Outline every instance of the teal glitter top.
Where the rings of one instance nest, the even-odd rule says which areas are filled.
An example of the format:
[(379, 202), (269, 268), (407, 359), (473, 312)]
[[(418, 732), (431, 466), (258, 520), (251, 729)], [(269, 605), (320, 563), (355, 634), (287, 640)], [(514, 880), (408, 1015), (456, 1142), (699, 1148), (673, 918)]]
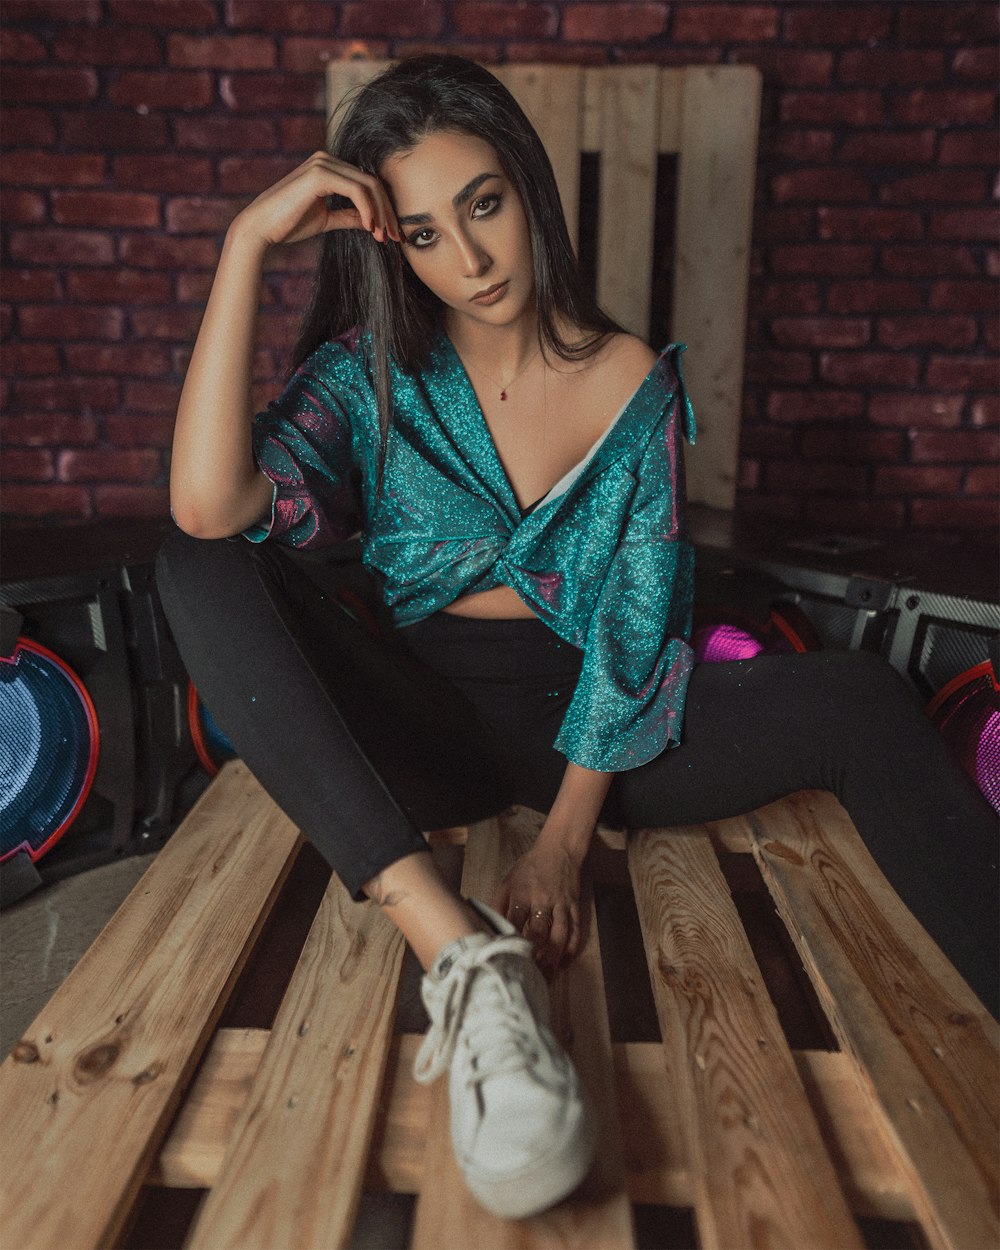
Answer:
[(348, 335), (322, 345), (297, 371), (280, 396), (253, 421), (253, 448), (258, 465), (274, 484), (271, 518), (243, 532), (254, 543), (271, 537), (299, 548), (318, 548), (361, 532), (364, 564), (377, 579), (397, 626), (404, 627), (442, 609), (462, 594), (509, 585), (559, 637), (584, 652), (579, 680), (554, 745), (567, 758), (589, 769), (620, 772), (640, 765), (679, 741), (685, 693), (694, 658), (689, 645), (694, 553), (683, 517), (682, 436), (694, 442), (694, 416), (679, 367), (684, 344), (669, 345), (586, 459), (524, 515), (500, 461), (473, 387), (449, 338), (439, 333), (425, 368), (415, 375), (392, 371), (393, 423), (388, 436), (382, 493), (375, 495), (380, 431), (365, 334)]

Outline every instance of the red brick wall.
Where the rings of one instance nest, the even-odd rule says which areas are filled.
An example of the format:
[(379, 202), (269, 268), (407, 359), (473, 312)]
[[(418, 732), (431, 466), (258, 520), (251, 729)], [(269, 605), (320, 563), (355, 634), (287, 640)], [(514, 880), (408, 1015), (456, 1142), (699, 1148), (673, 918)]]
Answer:
[[(996, 7), (991, 3), (683, 3), (465, 2), (461, 0), (3, 0), (3, 269), (4, 511), (11, 516), (64, 520), (164, 512), (172, 414), (223, 230), (237, 208), (322, 142), (323, 63), (362, 39), (375, 56), (446, 47), (491, 62), (540, 59), (579, 62), (753, 62), (764, 71), (765, 90), (755, 225), (739, 507), (796, 522), (895, 529), (980, 528), (995, 524), (997, 504), (997, 217), (991, 198), (995, 140)], [(266, 276), (256, 370), (262, 394), (278, 380), (297, 321), (308, 256), (284, 257)]]

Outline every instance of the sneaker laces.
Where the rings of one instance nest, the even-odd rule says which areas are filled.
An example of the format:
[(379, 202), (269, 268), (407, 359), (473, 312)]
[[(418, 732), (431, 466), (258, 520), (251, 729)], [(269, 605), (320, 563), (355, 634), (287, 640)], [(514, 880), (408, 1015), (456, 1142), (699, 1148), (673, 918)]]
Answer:
[(509, 977), (492, 962), (499, 956), (512, 955), (522, 959), (526, 957), (524, 939), (517, 937), (495, 937), (487, 946), (465, 953), (452, 965), (443, 981), (434, 987), (444, 993), (444, 1006), (435, 1012), (414, 1064), (414, 1078), (422, 1084), (430, 1083), (451, 1065), (460, 1034), (464, 1032), (465, 1042), (475, 1055), (475, 1067), (465, 1080), (469, 1088), (502, 1073), (521, 1071), (528, 1065), (535, 1065), (540, 1057), (533, 1040), (538, 1036), (538, 1025), (523, 996), (513, 994)]

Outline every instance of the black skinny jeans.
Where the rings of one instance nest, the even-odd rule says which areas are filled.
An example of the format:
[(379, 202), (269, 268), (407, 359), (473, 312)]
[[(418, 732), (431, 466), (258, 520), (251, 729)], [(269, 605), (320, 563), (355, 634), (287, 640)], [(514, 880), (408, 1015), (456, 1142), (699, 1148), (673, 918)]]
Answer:
[[(161, 599), (187, 669), (217, 722), (263, 786), (326, 858), (352, 893), (391, 862), (427, 847), (420, 830), (467, 823), (519, 802), (545, 812), (555, 797), (567, 762), (551, 745), (574, 688), (582, 654), (536, 620), (476, 620), (442, 613), (410, 627), (373, 633), (342, 607), (335, 595), (344, 578), (332, 562), (273, 543), (252, 545), (244, 539), (198, 540), (175, 530), (162, 547), (156, 567)], [(682, 745), (614, 778), (600, 819), (612, 826), (629, 827), (699, 823), (743, 813), (801, 788), (829, 789), (840, 799), (889, 881), (995, 1015), (998, 1001), (997, 820), (991, 808), (953, 762), (904, 680), (877, 655), (831, 651), (697, 666), (689, 684)]]

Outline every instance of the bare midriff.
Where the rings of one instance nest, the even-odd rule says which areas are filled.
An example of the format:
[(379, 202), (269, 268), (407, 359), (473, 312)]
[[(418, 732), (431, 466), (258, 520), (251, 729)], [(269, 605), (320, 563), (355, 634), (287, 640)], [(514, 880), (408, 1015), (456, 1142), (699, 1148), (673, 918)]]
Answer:
[(441, 610), (456, 615), (486, 619), (529, 618), (536, 615), (512, 587), (501, 585), (486, 591), (470, 593), (459, 597)]

